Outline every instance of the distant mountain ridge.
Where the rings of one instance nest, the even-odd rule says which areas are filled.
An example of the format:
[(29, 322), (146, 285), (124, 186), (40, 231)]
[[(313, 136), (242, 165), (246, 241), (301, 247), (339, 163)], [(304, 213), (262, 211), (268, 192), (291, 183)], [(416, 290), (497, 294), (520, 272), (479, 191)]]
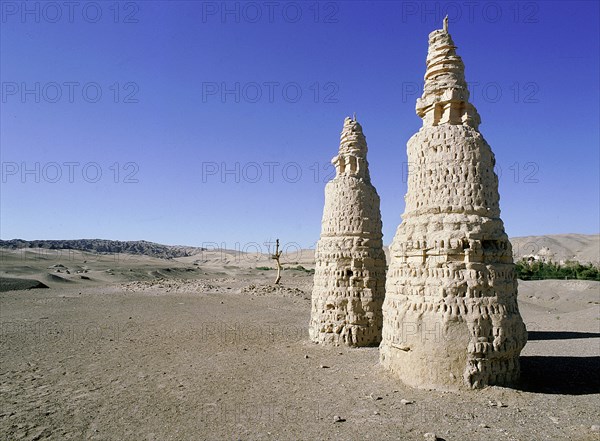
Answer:
[[(98, 239), (58, 240), (31, 240), (14, 239), (10, 240), (0, 240), (0, 249), (9, 250), (33, 248), (73, 250), (104, 254), (113, 254), (122, 253), (168, 259), (193, 256), (207, 250), (206, 248), (175, 245), (165, 245), (147, 241), (122, 241)], [(536, 255), (543, 256), (555, 262), (571, 260), (583, 263), (600, 264), (600, 234), (589, 235), (579, 234), (562, 234), (560, 235), (545, 235), (510, 238), (513, 248), (513, 255), (516, 261), (525, 256)], [(386, 245), (385, 250), (389, 262), (389, 252)], [(229, 250), (218, 250), (225, 252)]]
[(14, 249), (37, 248), (57, 250), (73, 250), (104, 254), (116, 254), (121, 253), (139, 255), (145, 255), (153, 257), (169, 259), (174, 258), (191, 256), (204, 250), (203, 248), (186, 246), (177, 246), (165, 245), (142, 240), (138, 241), (122, 241), (98, 239), (53, 240), (34, 240), (30, 241), (19, 239), (13, 239), (11, 240), (0, 240), (0, 249)]

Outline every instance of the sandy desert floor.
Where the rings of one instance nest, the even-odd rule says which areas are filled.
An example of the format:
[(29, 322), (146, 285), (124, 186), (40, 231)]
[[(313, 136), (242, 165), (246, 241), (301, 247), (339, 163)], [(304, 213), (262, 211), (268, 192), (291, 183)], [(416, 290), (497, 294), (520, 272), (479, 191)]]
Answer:
[[(567, 281), (519, 282), (520, 309), (531, 333), (522, 357), (522, 384), (515, 389), (493, 387), (471, 392), (440, 392), (408, 388), (380, 368), (377, 348), (352, 349), (324, 347), (307, 342), (312, 275), (300, 268), (283, 271), (282, 288), (272, 287), (275, 271), (256, 268), (274, 265), (261, 257), (215, 254), (170, 260), (125, 256), (100, 258), (81, 254), (77, 256), (4, 253), (0, 276), (40, 280), (51, 288), (0, 292), (1, 350), (0, 383), (0, 439), (5, 440), (309, 440), (422, 440), (429, 431), (446, 440), (600, 440), (600, 282)], [(311, 268), (311, 256), (301, 256), (286, 266)]]

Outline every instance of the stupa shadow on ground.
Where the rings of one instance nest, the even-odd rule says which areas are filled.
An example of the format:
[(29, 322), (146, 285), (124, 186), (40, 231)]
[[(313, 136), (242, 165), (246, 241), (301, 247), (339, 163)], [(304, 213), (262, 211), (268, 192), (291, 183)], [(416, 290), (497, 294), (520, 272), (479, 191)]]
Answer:
[(578, 395), (596, 394), (600, 393), (600, 356), (577, 357), (573, 356), (522, 356), (520, 360), (521, 370), (521, 380), (517, 389), (528, 392), (551, 394)]
[(560, 340), (579, 339), (600, 338), (600, 333), (590, 332), (561, 331), (560, 331), (528, 331), (528, 341), (543, 340)]

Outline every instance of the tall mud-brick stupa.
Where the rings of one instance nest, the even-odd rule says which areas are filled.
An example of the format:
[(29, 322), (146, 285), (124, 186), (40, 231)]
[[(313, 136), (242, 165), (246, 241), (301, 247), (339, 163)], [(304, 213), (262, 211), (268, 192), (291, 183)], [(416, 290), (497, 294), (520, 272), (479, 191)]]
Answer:
[(331, 160), (336, 170), (336, 177), (326, 184), (321, 234), (315, 254), (316, 263), (312, 296), (312, 308), (309, 332), (311, 340), (323, 344), (357, 346), (377, 346), (381, 340), (382, 324), (382, 305), (384, 297), (386, 264), (382, 243), (382, 225), (380, 211), (380, 199), (370, 179), (367, 158), (367, 143), (360, 124), (353, 118), (345, 118), (338, 155)]
[(512, 385), (519, 378), (519, 355), (526, 342), (527, 334), (517, 303), (517, 284), (511, 246), (500, 218), (498, 180), (494, 171), (495, 159), (490, 147), (478, 130), (480, 119), (475, 107), (470, 103), (463, 63), (449, 34), (446, 19), (443, 28), (430, 34), (423, 96), (417, 100), (416, 111), (424, 125), (407, 143), (409, 169), (405, 211), (390, 249), (390, 265), (387, 273), (386, 292), (383, 308), (383, 331), (380, 352), (381, 363), (407, 384), (415, 387), (441, 389), (480, 388), (489, 385)]

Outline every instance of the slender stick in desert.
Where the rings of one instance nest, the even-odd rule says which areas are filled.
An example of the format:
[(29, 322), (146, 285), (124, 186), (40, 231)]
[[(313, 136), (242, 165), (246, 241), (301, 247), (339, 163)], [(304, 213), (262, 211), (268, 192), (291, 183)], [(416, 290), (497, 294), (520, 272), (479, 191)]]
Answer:
[(279, 249), (279, 239), (276, 239), (276, 247), (275, 254), (274, 254), (270, 257), (275, 260), (277, 264), (277, 276), (275, 282), (275, 284), (279, 284), (281, 277), (281, 270), (280, 257), (282, 253)]

